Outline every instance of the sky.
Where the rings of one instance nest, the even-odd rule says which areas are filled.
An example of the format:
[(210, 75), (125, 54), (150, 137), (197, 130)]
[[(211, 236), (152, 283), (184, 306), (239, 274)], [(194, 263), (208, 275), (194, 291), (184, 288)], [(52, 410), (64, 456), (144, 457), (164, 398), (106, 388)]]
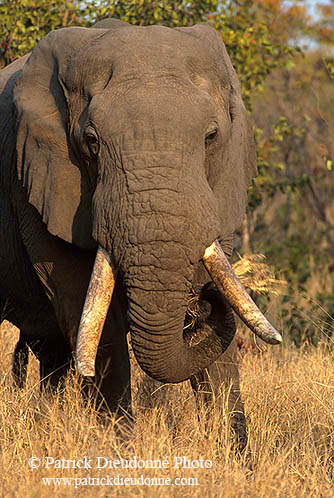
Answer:
[(287, 4), (291, 4), (298, 3), (301, 5), (305, 5), (308, 9), (312, 15), (316, 15), (316, 4), (321, 3), (326, 4), (330, 4), (330, 0), (307, 0), (301, 1), (303, 0), (296, 1), (298, 2), (291, 0), (287, 0), (286, 3)]
[[(291, 5), (296, 4), (306, 6), (310, 14), (316, 18), (317, 16), (317, 11), (316, 6), (320, 3), (330, 5), (332, 1), (328, 0), (285, 0), (284, 4), (288, 6)], [(306, 38), (307, 39), (301, 39), (298, 43), (303, 46), (305, 47), (312, 48), (316, 47), (316, 42), (313, 41), (315, 40), (310, 40)]]

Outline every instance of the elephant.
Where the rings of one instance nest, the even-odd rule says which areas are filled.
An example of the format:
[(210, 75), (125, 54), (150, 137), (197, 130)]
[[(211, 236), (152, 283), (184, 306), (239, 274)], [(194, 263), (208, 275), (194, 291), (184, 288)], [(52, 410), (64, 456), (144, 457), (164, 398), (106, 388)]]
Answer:
[[(257, 173), (254, 139), (250, 119), (242, 100), (239, 81), (220, 36), (208, 23), (185, 28), (170, 28), (163, 26), (134, 26), (117, 19), (106, 19), (89, 28), (73, 27), (52, 31), (40, 41), (31, 53), (15, 61), (0, 72), (0, 315), (19, 327), (20, 337), (14, 352), (13, 371), (16, 384), (24, 384), (29, 347), (39, 360), (42, 386), (57, 387), (67, 372), (75, 350), (78, 371), (97, 385), (106, 410), (131, 414), (130, 369), (127, 336), (129, 331), (133, 352), (140, 366), (148, 375), (162, 382), (175, 383), (190, 380), (197, 402), (211, 409), (220, 409), (220, 389), (228, 391), (232, 425), (243, 446), (247, 436), (236, 355), (234, 311), (258, 335), (271, 344), (281, 343), (281, 336), (269, 323), (245, 291), (230, 266), (234, 233), (243, 220), (247, 202), (247, 190)], [(190, 324), (189, 296), (196, 296), (199, 312)]]

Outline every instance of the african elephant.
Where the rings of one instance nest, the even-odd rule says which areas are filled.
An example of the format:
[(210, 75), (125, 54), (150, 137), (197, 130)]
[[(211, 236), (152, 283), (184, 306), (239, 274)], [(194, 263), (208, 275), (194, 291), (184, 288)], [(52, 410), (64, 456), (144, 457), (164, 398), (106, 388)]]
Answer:
[[(233, 309), (253, 331), (270, 343), (278, 343), (281, 339), (248, 296), (229, 265), (235, 229), (241, 224), (246, 207), (247, 189), (256, 173), (255, 149), (250, 122), (242, 101), (238, 80), (219, 34), (207, 24), (173, 29), (161, 26), (138, 27), (113, 19), (100, 22), (92, 28), (72, 27), (51, 32), (36, 47), (32, 53), (12, 63), (1, 72), (0, 87), (0, 165), (0, 293), (4, 316), (20, 329), (20, 339), (15, 349), (13, 371), (18, 383), (23, 384), (28, 345), (40, 360), (41, 377), (54, 387), (65, 374), (76, 345), (78, 369), (83, 375), (94, 376), (108, 408), (113, 411), (121, 407), (130, 410), (130, 371), (126, 334), (130, 331), (132, 347), (137, 360), (145, 373), (162, 382), (179, 382), (189, 379), (198, 399), (210, 404), (221, 385), (230, 386), (230, 404), (237, 430), (244, 436), (245, 426), (235, 354)], [(191, 291), (199, 296), (200, 312), (191, 328), (184, 328), (189, 321), (188, 304)]]

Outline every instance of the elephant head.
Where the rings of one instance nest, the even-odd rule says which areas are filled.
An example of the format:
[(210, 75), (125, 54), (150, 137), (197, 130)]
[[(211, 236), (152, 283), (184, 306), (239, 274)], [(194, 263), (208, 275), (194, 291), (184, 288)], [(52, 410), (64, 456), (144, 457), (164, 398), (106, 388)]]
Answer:
[[(224, 252), (230, 255), (233, 232), (241, 224), (246, 205), (247, 189), (256, 173), (255, 150), (249, 118), (242, 102), (238, 80), (219, 35), (207, 25), (173, 29), (160, 26), (136, 27), (118, 20), (106, 20), (91, 28), (67, 28), (50, 33), (35, 48), (16, 82), (14, 96), (17, 130), (17, 165), (19, 178), (27, 192), (28, 200), (39, 212), (50, 233), (82, 248), (98, 250), (82, 317), (78, 343), (79, 368), (85, 375), (93, 375), (92, 366), (117, 274), (121, 276), (127, 295), (129, 324), (134, 352), (142, 368), (153, 377), (166, 382), (182, 381), (212, 363), (228, 346), (234, 334), (230, 305), (252, 329), (270, 343), (280, 342), (280, 337), (252, 302), (233, 273)], [(207, 287), (200, 296), (212, 306), (209, 315), (188, 337), (183, 330), (187, 312), (188, 296), (202, 267), (202, 259), (221, 293)]]

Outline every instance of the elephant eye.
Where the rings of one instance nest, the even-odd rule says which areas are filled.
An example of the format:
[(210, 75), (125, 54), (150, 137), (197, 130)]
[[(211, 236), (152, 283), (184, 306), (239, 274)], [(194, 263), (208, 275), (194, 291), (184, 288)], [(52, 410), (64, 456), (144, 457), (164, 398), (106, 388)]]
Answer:
[(99, 151), (99, 144), (98, 139), (96, 135), (91, 133), (87, 133), (86, 136), (86, 140), (90, 151), (93, 155), (97, 155)]
[(212, 129), (214, 130), (210, 130), (206, 135), (205, 140), (205, 145), (207, 146), (214, 142), (216, 138), (218, 133), (217, 129)]

